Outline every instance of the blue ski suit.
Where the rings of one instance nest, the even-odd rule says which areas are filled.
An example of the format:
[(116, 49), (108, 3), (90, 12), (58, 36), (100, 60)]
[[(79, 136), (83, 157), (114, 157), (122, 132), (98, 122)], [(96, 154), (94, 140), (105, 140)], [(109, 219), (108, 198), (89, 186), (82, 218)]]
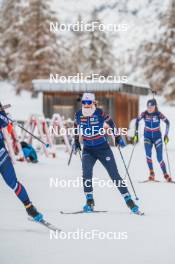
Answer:
[(83, 180), (84, 192), (89, 193), (93, 191), (92, 176), (93, 178), (93, 167), (98, 159), (106, 169), (110, 177), (118, 188), (121, 194), (125, 197), (129, 193), (126, 184), (119, 184), (123, 182), (123, 180), (119, 174), (113, 153), (108, 143), (106, 135), (101, 135), (99, 132), (101, 128), (103, 128), (105, 122), (111, 127), (114, 132), (115, 124), (109, 115), (105, 114), (100, 108), (97, 108), (92, 116), (88, 117), (83, 116), (82, 111), (83, 110), (79, 110), (75, 115), (75, 127), (81, 129), (80, 131), (83, 141), (83, 151), (82, 160)]
[(2, 130), (2, 128), (6, 127), (8, 124), (8, 119), (4, 111), (0, 111), (0, 172), (4, 180), (9, 187), (14, 191), (17, 196), (26, 207), (30, 202), (28, 195), (25, 189), (21, 183), (17, 180), (16, 174), (12, 163), (8, 153), (5, 146), (4, 141)]
[(144, 130), (144, 141), (146, 156), (148, 166), (151, 172), (152, 170), (153, 172), (152, 153), (152, 148), (154, 144), (156, 151), (157, 155), (157, 159), (164, 175), (167, 174), (166, 167), (165, 163), (163, 159), (163, 153), (162, 134), (160, 128), (160, 121), (162, 120), (166, 125), (166, 129), (165, 134), (167, 137), (169, 130), (169, 122), (168, 120), (161, 112), (157, 111), (153, 113), (149, 113), (146, 111), (142, 113), (141, 114), (141, 115), (137, 117), (136, 122), (136, 134), (138, 134), (138, 132), (139, 122), (143, 119), (145, 123)]

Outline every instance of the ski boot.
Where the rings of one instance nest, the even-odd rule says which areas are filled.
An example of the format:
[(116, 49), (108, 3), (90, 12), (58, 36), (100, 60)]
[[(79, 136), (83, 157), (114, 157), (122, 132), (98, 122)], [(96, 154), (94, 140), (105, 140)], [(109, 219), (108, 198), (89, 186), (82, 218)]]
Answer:
[(150, 181), (155, 181), (155, 175), (153, 170), (150, 170), (150, 175), (148, 179)]
[(87, 213), (90, 212), (92, 212), (94, 208), (95, 203), (94, 202), (93, 195), (91, 194), (87, 194), (86, 197), (86, 203), (84, 207), (83, 206), (83, 211)]
[(124, 197), (125, 201), (127, 205), (130, 209), (132, 212), (132, 213), (140, 215), (143, 215), (139, 209), (139, 208), (134, 202), (131, 197), (132, 196), (128, 194), (128, 195)]
[(37, 211), (37, 209), (31, 204), (27, 206), (26, 205), (26, 210), (28, 215), (33, 218), (36, 222), (41, 222), (43, 219), (43, 215)]
[(172, 182), (172, 178), (166, 173), (165, 175), (164, 173), (164, 177), (167, 182)]

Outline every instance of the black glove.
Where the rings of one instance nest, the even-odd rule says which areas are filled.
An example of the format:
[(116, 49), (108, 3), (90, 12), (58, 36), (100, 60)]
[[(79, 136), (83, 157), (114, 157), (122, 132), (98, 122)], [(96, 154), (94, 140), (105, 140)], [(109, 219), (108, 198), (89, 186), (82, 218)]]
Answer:
[(115, 146), (118, 146), (123, 148), (124, 147), (127, 145), (126, 141), (120, 136), (116, 136), (115, 139)]
[(1, 102), (0, 103), (0, 111), (4, 114), (6, 114), (4, 108), (3, 110), (3, 106)]
[(3, 111), (3, 107), (1, 101), (0, 104), (0, 111)]
[(81, 146), (78, 138), (75, 138), (75, 140), (72, 146), (74, 154), (75, 154), (79, 151), (81, 151)]

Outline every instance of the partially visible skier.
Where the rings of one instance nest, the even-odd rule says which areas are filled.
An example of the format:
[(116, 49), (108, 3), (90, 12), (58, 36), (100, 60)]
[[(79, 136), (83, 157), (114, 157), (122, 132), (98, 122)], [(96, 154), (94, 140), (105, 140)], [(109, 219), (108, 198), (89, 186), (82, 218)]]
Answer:
[(21, 141), (23, 142), (20, 142), (22, 149), (22, 150), (27, 161), (33, 163), (37, 163), (38, 161), (38, 159), (36, 151), (32, 145), (25, 142), (26, 141)]
[(0, 172), (3, 178), (6, 183), (14, 192), (18, 198), (23, 204), (26, 210), (28, 215), (34, 219), (36, 221), (42, 221), (43, 217), (43, 215), (37, 211), (30, 200), (26, 191), (24, 187), (17, 179), (15, 171), (9, 155), (7, 151), (5, 146), (4, 141), (2, 130), (2, 128), (7, 127), (9, 122), (7, 116), (5, 112), (2, 108), (2, 106), (0, 103)]
[[(94, 208), (93, 187), (92, 179), (93, 175), (93, 168), (97, 160), (99, 160), (105, 168), (111, 178), (117, 186), (119, 191), (124, 199), (127, 205), (133, 213), (137, 214), (141, 214), (138, 207), (133, 200), (125, 184), (124, 183), (122, 187), (122, 179), (119, 174), (113, 153), (108, 143), (106, 135), (100, 134), (100, 129), (104, 127), (104, 123), (106, 123), (110, 126), (115, 137), (115, 145), (123, 147), (125, 144), (121, 136), (114, 132), (116, 127), (115, 124), (109, 115), (105, 114), (104, 111), (96, 106), (95, 95), (92, 93), (84, 93), (82, 99), (82, 107), (75, 115), (75, 123), (74, 127), (81, 130), (81, 134), (83, 141), (82, 167), (83, 171), (83, 181), (84, 191), (86, 199), (86, 203), (83, 208), (84, 212), (92, 212)], [(75, 135), (75, 142), (73, 146), (75, 153), (82, 149), (79, 141), (79, 135)], [(92, 131), (95, 127), (95, 132)]]
[(144, 143), (147, 162), (149, 170), (149, 180), (154, 182), (155, 178), (155, 174), (153, 169), (152, 154), (152, 150), (153, 146), (155, 147), (157, 155), (157, 159), (159, 163), (165, 179), (167, 180), (165, 181), (171, 182), (172, 178), (168, 175), (165, 163), (163, 159), (163, 150), (162, 135), (160, 127), (160, 121), (161, 121), (165, 122), (166, 126), (166, 128), (164, 138), (164, 144), (168, 144), (169, 140), (168, 136), (169, 128), (170, 124), (168, 119), (158, 110), (157, 103), (155, 99), (149, 99), (147, 103), (147, 110), (137, 117), (135, 125), (135, 131), (134, 142), (137, 143), (139, 139), (138, 134), (139, 122), (143, 119), (145, 123), (144, 130)]

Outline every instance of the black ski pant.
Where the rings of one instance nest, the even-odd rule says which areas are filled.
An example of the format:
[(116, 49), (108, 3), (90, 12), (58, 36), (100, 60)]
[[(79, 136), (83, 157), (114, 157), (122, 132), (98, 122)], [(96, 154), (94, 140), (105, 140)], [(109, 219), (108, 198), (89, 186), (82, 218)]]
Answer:
[(115, 161), (113, 153), (110, 147), (107, 143), (106, 143), (99, 146), (95, 146), (90, 148), (84, 147), (83, 151), (82, 160), (83, 179), (84, 193), (88, 193), (93, 191), (93, 179), (92, 181), (93, 173), (93, 168), (97, 160), (99, 160), (103, 166), (104, 166), (113, 182), (115, 183), (119, 190), (122, 195), (124, 196), (129, 193), (126, 184), (122, 184), (123, 180), (120, 175), (117, 168), (116, 161)]

